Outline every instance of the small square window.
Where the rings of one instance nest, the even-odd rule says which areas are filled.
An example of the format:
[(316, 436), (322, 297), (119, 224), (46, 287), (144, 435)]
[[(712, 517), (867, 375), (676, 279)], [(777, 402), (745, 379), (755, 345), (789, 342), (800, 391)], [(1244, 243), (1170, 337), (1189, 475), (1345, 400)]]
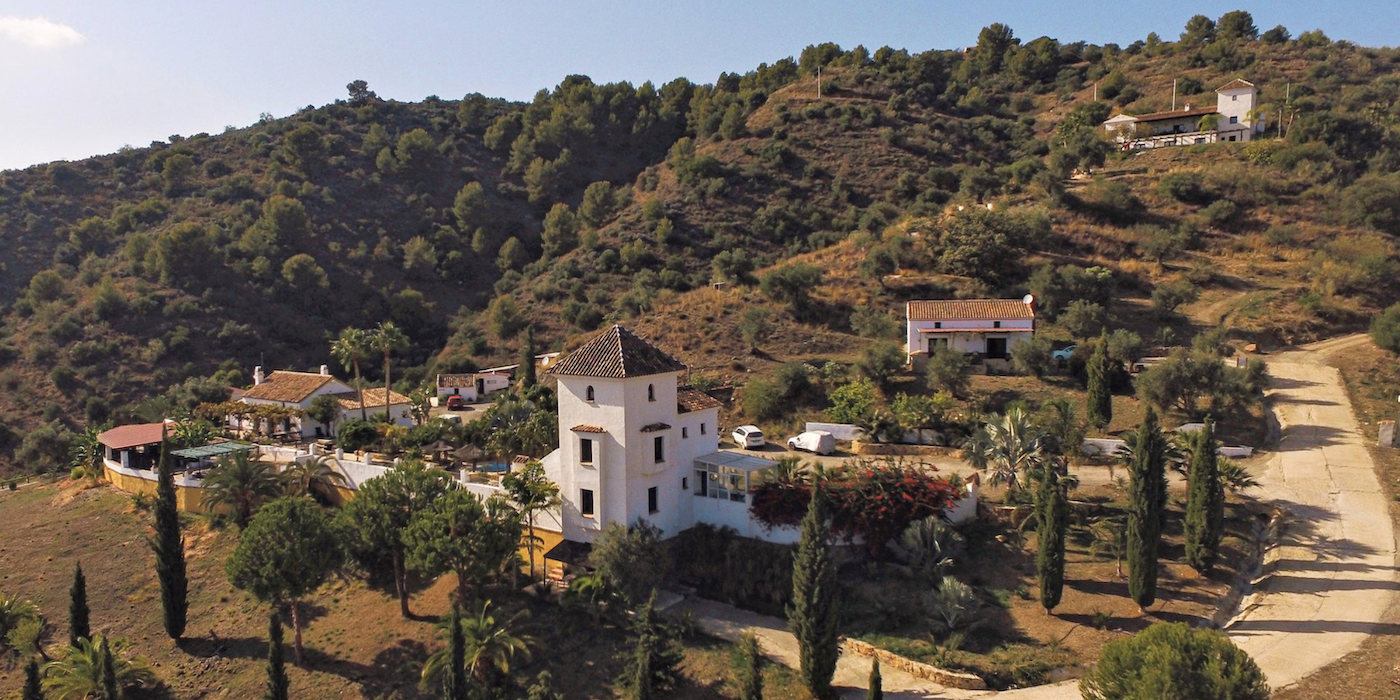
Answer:
[(942, 322), (934, 322), (934, 328), (937, 329), (941, 329), (942, 327)]
[(1238, 101), (1238, 95), (1231, 95), (1232, 101)]
[(1231, 116), (1229, 119), (1229, 123), (1232, 124), (1238, 124), (1239, 122), (1239, 117), (1237, 116)]
[(706, 432), (706, 424), (702, 422), (700, 425), (700, 434), (705, 436)]
[(996, 328), (1001, 328), (1002, 326), (1002, 322), (1000, 321), (994, 321), (993, 323), (993, 327)]
[(658, 491), (657, 487), (650, 487), (647, 492), (648, 502), (648, 512), (654, 514), (659, 511), (658, 496)]
[(588, 489), (581, 489), (580, 508), (581, 514), (585, 517), (594, 517), (594, 494), (592, 490)]

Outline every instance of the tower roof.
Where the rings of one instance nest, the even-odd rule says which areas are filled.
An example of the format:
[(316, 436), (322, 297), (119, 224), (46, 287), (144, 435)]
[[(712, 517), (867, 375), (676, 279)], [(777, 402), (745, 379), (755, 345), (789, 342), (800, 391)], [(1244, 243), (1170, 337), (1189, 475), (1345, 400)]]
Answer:
[(683, 363), (620, 325), (614, 325), (569, 354), (549, 370), (552, 374), (589, 377), (614, 378), (628, 378), (683, 371), (686, 367)]
[(1217, 88), (1217, 92), (1221, 92), (1234, 89), (1241, 89), (1256, 88), (1253, 83), (1238, 78)]

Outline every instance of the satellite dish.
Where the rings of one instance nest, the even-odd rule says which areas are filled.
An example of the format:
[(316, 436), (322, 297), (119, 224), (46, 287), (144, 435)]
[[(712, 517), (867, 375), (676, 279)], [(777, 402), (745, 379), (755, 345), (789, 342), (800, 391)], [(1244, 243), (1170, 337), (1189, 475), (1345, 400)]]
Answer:
[(1023, 304), (1031, 305), (1034, 301), (1034, 295), (1028, 294), (1023, 297)]

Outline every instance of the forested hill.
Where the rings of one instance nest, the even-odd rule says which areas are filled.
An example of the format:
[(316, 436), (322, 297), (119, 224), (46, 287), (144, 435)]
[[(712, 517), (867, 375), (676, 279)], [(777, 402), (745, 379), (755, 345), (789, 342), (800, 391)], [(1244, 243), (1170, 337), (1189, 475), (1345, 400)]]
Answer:
[[(1245, 12), (1214, 20), (1196, 17), (1175, 42), (1154, 35), (1120, 46), (1019, 38), (1003, 25), (987, 27), (968, 51), (845, 50), (829, 43), (701, 86), (680, 78), (664, 85), (599, 84), (575, 75), (523, 105), (476, 95), (408, 104), (379, 99), (363, 82), (351, 83), (347, 100), (216, 135), (181, 136), (111, 155), (0, 173), (0, 293), (6, 308), (0, 340), (0, 444), (12, 467), (45, 468), (65, 461), (65, 433), (115, 418), (156, 417), (201, 387), (200, 376), (245, 382), (252, 366), (311, 367), (327, 361), (328, 340), (344, 328), (395, 320), (413, 341), (395, 374), (410, 386), (441, 372), (514, 359), (522, 326), (533, 323), (541, 346), (557, 347), (614, 319), (648, 318), (659, 305), (671, 308), (719, 279), (747, 306), (770, 304), (779, 326), (860, 344), (849, 321), (854, 311), (895, 307), (906, 295), (1023, 294), (1038, 265), (1099, 265), (1113, 273), (1124, 296), (1142, 296), (1185, 275), (1196, 285), (1266, 285), (1275, 292), (1235, 315), (1245, 331), (1285, 340), (1355, 326), (1394, 295), (1399, 156), (1395, 138), (1400, 53), (1330, 41), (1323, 32), (1259, 31)], [(1101, 138), (1096, 124), (1115, 110), (1139, 113), (1169, 108), (1174, 79), (1181, 99), (1209, 103), (1215, 87), (1240, 76), (1258, 84), (1274, 141), (1126, 157)], [(694, 337), (677, 339), (683, 354), (734, 344), (734, 321), (721, 317), (693, 327)], [(750, 290), (766, 268), (798, 255), (826, 273), (820, 280), (791, 274)], [(782, 281), (816, 290), (817, 310), (795, 302)], [(1094, 182), (1069, 177), (1078, 170), (1108, 175)]]

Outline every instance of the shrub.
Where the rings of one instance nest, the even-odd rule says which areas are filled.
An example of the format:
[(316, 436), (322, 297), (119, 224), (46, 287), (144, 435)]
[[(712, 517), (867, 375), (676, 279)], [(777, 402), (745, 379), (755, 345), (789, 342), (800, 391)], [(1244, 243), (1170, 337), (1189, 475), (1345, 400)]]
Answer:
[(828, 418), (837, 423), (858, 424), (864, 421), (871, 413), (875, 405), (877, 397), (876, 387), (871, 381), (861, 378), (837, 388), (830, 393), (831, 406), (825, 411)]
[(1264, 675), (1252, 659), (1219, 630), (1194, 629), (1185, 623), (1158, 623), (1130, 638), (1111, 641), (1104, 648), (1098, 663), (1081, 681), (1080, 689), (1087, 700), (1126, 700), (1143, 697), (1167, 697), (1185, 700), (1227, 699), (1232, 700), (1268, 700), (1270, 693)]
[(744, 385), (743, 406), (745, 415), (758, 420), (771, 420), (782, 416), (787, 409), (781, 392), (772, 380), (761, 378), (756, 378), (749, 381)]
[(888, 391), (905, 365), (906, 355), (901, 347), (893, 343), (885, 342), (872, 346), (867, 349), (857, 365), (862, 374), (868, 378), (884, 391)]
[(869, 306), (859, 306), (852, 312), (850, 323), (852, 330), (861, 337), (876, 339), (890, 339), (897, 338), (902, 330), (899, 321), (892, 316)]
[(1400, 354), (1400, 304), (1396, 304), (1389, 307), (1374, 320), (1370, 328), (1371, 337), (1378, 346), (1396, 354)]
[(1099, 304), (1080, 299), (1072, 302), (1060, 317), (1059, 324), (1078, 340), (1097, 336), (1103, 328), (1106, 318), (1104, 307)]
[(355, 418), (348, 418), (337, 427), (337, 443), (340, 448), (348, 452), (353, 452), (367, 448), (375, 443), (379, 439), (378, 431), (372, 423)]
[(661, 531), (655, 526), (640, 518), (630, 526), (612, 522), (596, 537), (591, 551), (590, 560), (604, 583), (633, 605), (644, 603), (670, 571), (670, 562), (666, 547), (661, 541)]
[(969, 375), (971, 368), (971, 361), (966, 354), (952, 349), (945, 345), (940, 345), (930, 353), (927, 362), (925, 377), (930, 387), (940, 391), (946, 391), (955, 396), (961, 396), (967, 388)]
[(1199, 296), (1199, 289), (1187, 279), (1182, 278), (1160, 284), (1153, 290), (1151, 298), (1154, 309), (1164, 315), (1172, 314), (1179, 306), (1195, 301)]
[(761, 278), (760, 287), (764, 294), (775, 301), (786, 304), (794, 315), (804, 314), (808, 309), (811, 290), (821, 284), (823, 277), (821, 269), (813, 265), (798, 262), (786, 264), (771, 271)]
[(1049, 338), (1042, 335), (1034, 335), (1031, 339), (1014, 346), (1012, 350), (1012, 361), (1014, 369), (1019, 373), (1032, 375), (1038, 378), (1042, 377), (1050, 369), (1052, 362), (1052, 344)]

